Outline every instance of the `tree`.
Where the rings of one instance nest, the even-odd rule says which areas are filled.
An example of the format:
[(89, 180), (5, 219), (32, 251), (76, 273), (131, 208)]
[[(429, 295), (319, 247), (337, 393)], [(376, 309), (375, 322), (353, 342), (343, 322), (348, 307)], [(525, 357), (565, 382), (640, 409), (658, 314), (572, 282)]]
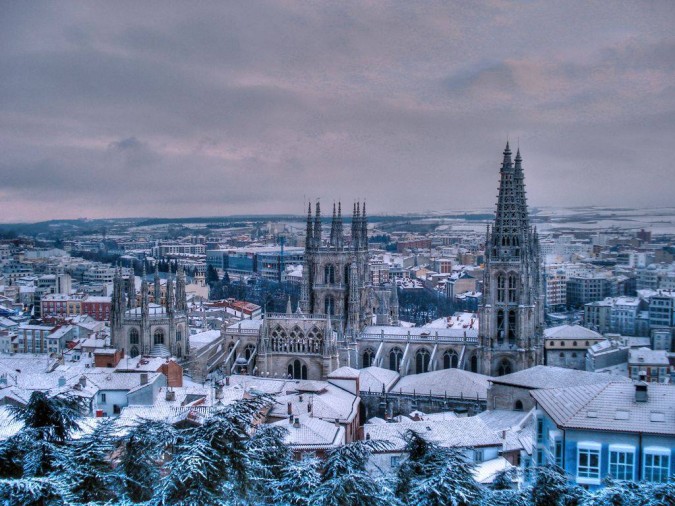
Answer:
[(554, 465), (545, 465), (537, 468), (536, 473), (536, 479), (532, 489), (532, 504), (535, 506), (575, 506), (580, 503), (584, 495), (584, 490), (580, 487), (569, 484), (563, 470)]
[(248, 496), (252, 489), (252, 472), (253, 466), (248, 452), (251, 426), (257, 422), (261, 412), (272, 404), (272, 398), (266, 395), (262, 395), (235, 402), (206, 419), (203, 424), (184, 432), (183, 438), (174, 446), (173, 458), (167, 465), (169, 473), (162, 481), (157, 500), (165, 505), (228, 505), (240, 503), (247, 504)]
[(445, 505), (460, 506), (475, 504), (480, 496), (480, 489), (472, 474), (474, 467), (459, 449), (442, 447), (423, 438), (419, 433), (410, 430), (404, 435), (406, 442), (406, 450), (409, 456), (399, 467), (398, 475), (397, 494), (405, 503), (410, 505), (439, 506)]
[(0, 502), (5, 506), (55, 506), (65, 504), (59, 493), (55, 484), (52, 480), (45, 478), (27, 478), (23, 479), (11, 479), (13, 480), (0, 479)]
[(253, 436), (249, 441), (247, 450), (251, 465), (253, 495), (265, 502), (275, 505), (274, 490), (276, 484), (283, 480), (284, 470), (292, 461), (292, 452), (288, 446), (284, 444), (284, 439), (288, 432), (286, 428), (276, 425), (260, 425)]
[(322, 469), (322, 481), (312, 497), (311, 504), (319, 506), (341, 506), (345, 505), (358, 506), (386, 506), (400, 504), (390, 488), (386, 486), (386, 482), (377, 480), (365, 469), (372, 452), (385, 450), (391, 447), (390, 443), (382, 441), (366, 440), (353, 442), (332, 450), (328, 455)]
[(82, 437), (69, 442), (63, 450), (59, 452), (57, 467), (55, 474), (65, 489), (64, 496), (71, 503), (87, 503), (99, 501), (103, 502), (116, 499), (116, 483), (112, 468), (112, 455), (116, 447), (117, 439), (113, 434), (117, 428), (113, 419), (104, 419), (98, 423), (93, 432)]
[(119, 494), (132, 502), (144, 502), (151, 499), (155, 488), (160, 480), (161, 469), (165, 450), (177, 441), (177, 432), (173, 426), (162, 421), (146, 420), (132, 427), (128, 433), (121, 439), (122, 449), (122, 455), (117, 470), (117, 479), (119, 483)]
[(273, 499), (276, 504), (287, 506), (312, 506), (312, 499), (318, 488), (321, 478), (319, 471), (319, 460), (312, 458), (299, 461), (291, 461), (283, 468), (281, 477), (274, 486), (274, 490)]

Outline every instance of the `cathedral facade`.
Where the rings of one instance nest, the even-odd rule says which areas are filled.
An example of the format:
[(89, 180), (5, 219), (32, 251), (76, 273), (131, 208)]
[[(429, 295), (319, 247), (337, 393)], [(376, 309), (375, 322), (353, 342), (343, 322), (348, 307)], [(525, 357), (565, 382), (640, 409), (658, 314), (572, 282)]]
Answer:
[(126, 287), (120, 270), (118, 269), (114, 279), (110, 321), (111, 335), (111, 345), (123, 351), (131, 357), (141, 356), (189, 358), (189, 334), (184, 270), (180, 266), (176, 275), (175, 285), (170, 273), (167, 282), (163, 304), (150, 302), (151, 297), (156, 301), (163, 301), (160, 297), (159, 277), (156, 271), (152, 293), (146, 280), (145, 269), (142, 278), (140, 294), (136, 295), (133, 274), (131, 275)]

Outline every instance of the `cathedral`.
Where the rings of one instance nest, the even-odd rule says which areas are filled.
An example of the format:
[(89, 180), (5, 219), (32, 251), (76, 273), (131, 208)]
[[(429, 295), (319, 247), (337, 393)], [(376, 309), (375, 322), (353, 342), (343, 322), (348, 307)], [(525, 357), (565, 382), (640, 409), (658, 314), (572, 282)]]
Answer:
[[(262, 320), (244, 320), (223, 330), (224, 360), (218, 363), (226, 374), (250, 374), (266, 377), (322, 380), (342, 365), (357, 368), (375, 366), (393, 370), (402, 375), (425, 373), (442, 369), (457, 368), (492, 376), (499, 376), (542, 364), (542, 352), (545, 293), (537, 231), (529, 222), (521, 155), (519, 149), (514, 160), (507, 142), (499, 174), (500, 178), (495, 223), (487, 226), (482, 302), (476, 314), (466, 313), (438, 321), (423, 327), (403, 327), (399, 322), (397, 289), (395, 285), (373, 285), (369, 270), (368, 225), (365, 203), (354, 203), (350, 233), (345, 233), (341, 204), (334, 205), (329, 229), (325, 231), (319, 202), (308, 208), (302, 288), (299, 303), (293, 309), (290, 299), (284, 313), (266, 313)], [(144, 275), (139, 308), (135, 304), (135, 294), (130, 292), (125, 306), (122, 276), (117, 276), (111, 319), (113, 343), (131, 355), (182, 356), (189, 351), (185, 308), (185, 278), (179, 269), (175, 290), (169, 278), (163, 305), (149, 303), (149, 292)], [(159, 279), (155, 274), (154, 301), (160, 300)]]
[[(151, 291), (146, 279), (145, 266), (143, 272), (140, 296), (136, 294), (133, 272), (130, 276), (125, 290), (125, 281), (118, 267), (113, 282), (113, 292), (110, 317), (111, 345), (123, 351), (131, 357), (141, 356), (186, 358), (189, 354), (189, 335), (186, 294), (186, 282), (184, 270), (179, 266), (176, 276), (175, 285), (170, 272), (163, 301), (161, 295), (159, 275), (155, 270), (153, 291)], [(154, 302), (149, 302), (152, 296)]]

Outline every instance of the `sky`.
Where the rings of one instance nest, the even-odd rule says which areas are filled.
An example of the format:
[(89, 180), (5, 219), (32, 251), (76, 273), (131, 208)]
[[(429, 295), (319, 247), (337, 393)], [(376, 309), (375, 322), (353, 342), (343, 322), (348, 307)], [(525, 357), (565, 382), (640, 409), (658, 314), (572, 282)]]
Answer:
[(339, 199), (350, 209), (354, 199), (367, 199), (369, 213), (381, 214), (491, 208), (495, 205), (499, 168), (506, 139), (521, 149), (530, 206), (583, 206), (650, 207), (675, 205), (675, 1), (393, 1), (274, 1), (162, 2), (141, 1), (17, 2), (3, 0), (0, 25), (0, 222), (135, 216), (178, 217), (305, 212), (307, 200), (321, 199), (324, 209)]

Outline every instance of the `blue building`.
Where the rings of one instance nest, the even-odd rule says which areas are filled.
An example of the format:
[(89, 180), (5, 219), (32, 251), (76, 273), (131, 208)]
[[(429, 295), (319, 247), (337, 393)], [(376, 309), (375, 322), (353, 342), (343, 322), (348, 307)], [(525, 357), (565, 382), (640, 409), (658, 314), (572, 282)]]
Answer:
[(577, 484), (592, 488), (601, 486), (603, 478), (609, 475), (618, 480), (665, 482), (675, 471), (675, 388), (671, 385), (617, 382), (612, 383), (532, 391), (531, 396), (535, 399), (537, 407), (536, 456), (538, 464), (554, 463), (563, 469)]

